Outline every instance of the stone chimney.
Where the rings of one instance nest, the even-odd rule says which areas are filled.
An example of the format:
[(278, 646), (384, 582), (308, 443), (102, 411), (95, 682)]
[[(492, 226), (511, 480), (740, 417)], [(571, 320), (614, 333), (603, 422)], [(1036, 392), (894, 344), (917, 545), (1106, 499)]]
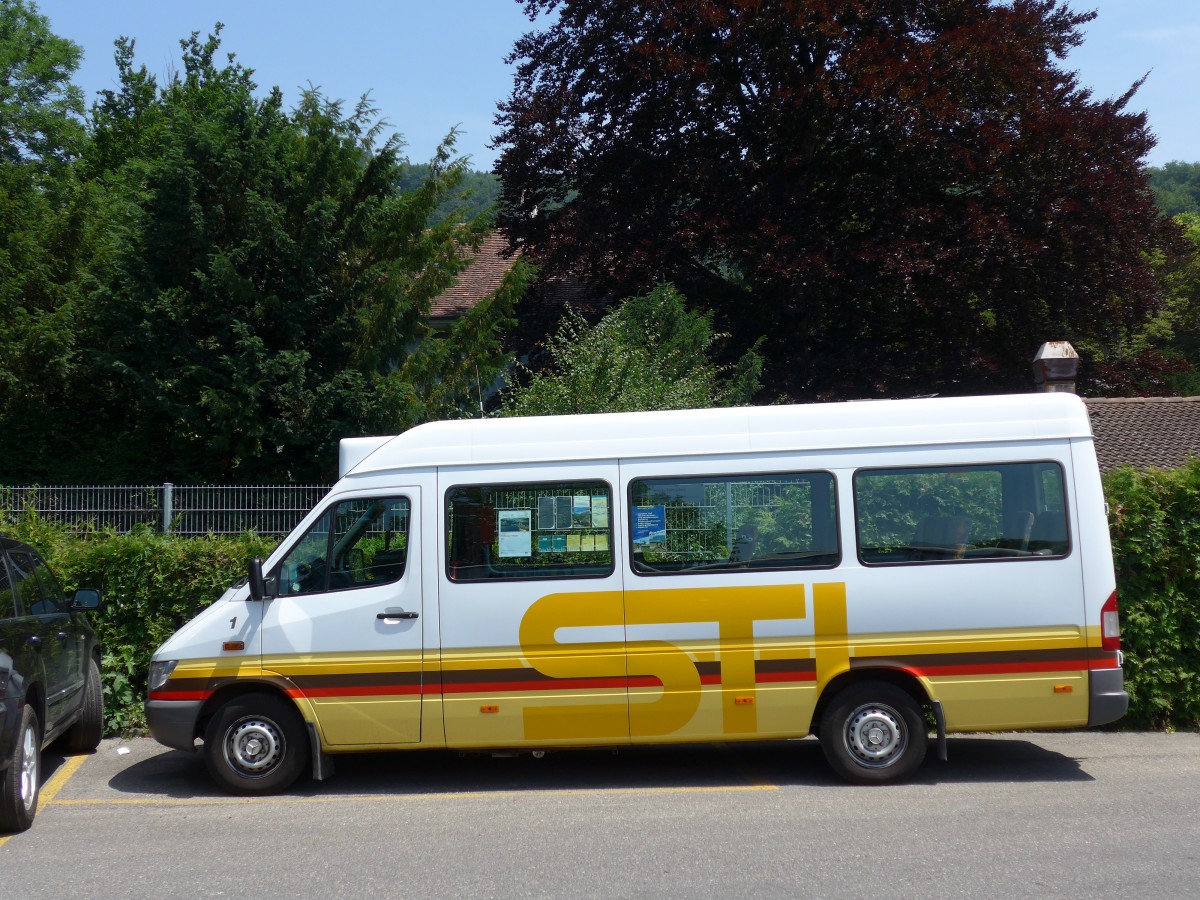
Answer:
[(1069, 341), (1051, 341), (1043, 344), (1038, 350), (1032, 362), (1036, 392), (1064, 392), (1075, 393), (1079, 361), (1078, 354)]

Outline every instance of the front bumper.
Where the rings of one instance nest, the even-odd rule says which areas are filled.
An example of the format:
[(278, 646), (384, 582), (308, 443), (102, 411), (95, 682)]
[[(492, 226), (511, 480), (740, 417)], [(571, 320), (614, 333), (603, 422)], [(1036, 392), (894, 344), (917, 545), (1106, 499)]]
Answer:
[(197, 700), (156, 700), (148, 699), (145, 704), (145, 714), (151, 736), (160, 743), (171, 748), (189, 751), (196, 751), (197, 725), (204, 701)]

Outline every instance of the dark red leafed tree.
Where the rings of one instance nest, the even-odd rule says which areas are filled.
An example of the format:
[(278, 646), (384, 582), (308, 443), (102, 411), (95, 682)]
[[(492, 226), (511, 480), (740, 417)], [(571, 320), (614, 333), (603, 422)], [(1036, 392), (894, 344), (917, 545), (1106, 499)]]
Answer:
[(579, 273), (628, 295), (667, 279), (746, 343), (767, 334), (768, 391), (799, 399), (1025, 389), (1032, 355), (1042, 340), (1067, 338), (1086, 346), (1107, 347), (1144, 321), (1161, 300), (1149, 256), (1176, 240), (1176, 231), (1156, 211), (1141, 163), (1154, 142), (1143, 114), (1126, 109), (1131, 96), (1097, 101), (1062, 64), (1093, 13), (1075, 13), (1058, 0), (523, 0), (531, 20), (547, 13), (546, 24), (516, 42), (516, 85), (497, 115), (503, 227), (548, 273)]

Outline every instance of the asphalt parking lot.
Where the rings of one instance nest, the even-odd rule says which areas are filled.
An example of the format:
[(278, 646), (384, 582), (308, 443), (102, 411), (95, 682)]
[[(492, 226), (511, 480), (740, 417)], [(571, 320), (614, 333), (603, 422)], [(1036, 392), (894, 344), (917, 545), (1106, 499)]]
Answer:
[(482, 896), (486, 897), (737, 896), (1115, 896), (1187, 895), (1200, 880), (1200, 735), (1080, 733), (952, 737), (949, 763), (930, 758), (912, 783), (882, 788), (845, 786), (832, 778), (815, 741), (551, 752), (543, 758), (431, 752), (340, 756), (334, 780), (302, 783), (284, 796), (245, 799), (221, 795), (210, 782), (198, 755), (169, 750), (145, 739), (105, 741), (93, 756), (48, 757), (41, 811), (30, 832), (0, 838), (0, 895), (29, 897), (214, 896), (251, 893), (260, 897)]

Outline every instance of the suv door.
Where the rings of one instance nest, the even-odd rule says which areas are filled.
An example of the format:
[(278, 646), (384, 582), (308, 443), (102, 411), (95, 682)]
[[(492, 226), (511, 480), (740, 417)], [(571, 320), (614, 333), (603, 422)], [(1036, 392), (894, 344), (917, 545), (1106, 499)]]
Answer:
[(10, 713), (15, 713), (18, 701), (23, 691), (23, 680), (25, 661), (30, 652), (16, 616), (15, 596), (4, 553), (0, 550), (0, 766), (6, 762), (2, 755), (9, 749), (10, 742), (4, 737), (17, 725)]
[(43, 725), (43, 734), (48, 735), (57, 728), (63, 717), (73, 710), (72, 700), (82, 687), (82, 665), (72, 666), (72, 657), (79, 655), (74, 643), (82, 640), (56, 582), (43, 561), (33, 551), (11, 550), (9, 556), (20, 621), (28, 643), (38, 654), (45, 677), (46, 721)]

